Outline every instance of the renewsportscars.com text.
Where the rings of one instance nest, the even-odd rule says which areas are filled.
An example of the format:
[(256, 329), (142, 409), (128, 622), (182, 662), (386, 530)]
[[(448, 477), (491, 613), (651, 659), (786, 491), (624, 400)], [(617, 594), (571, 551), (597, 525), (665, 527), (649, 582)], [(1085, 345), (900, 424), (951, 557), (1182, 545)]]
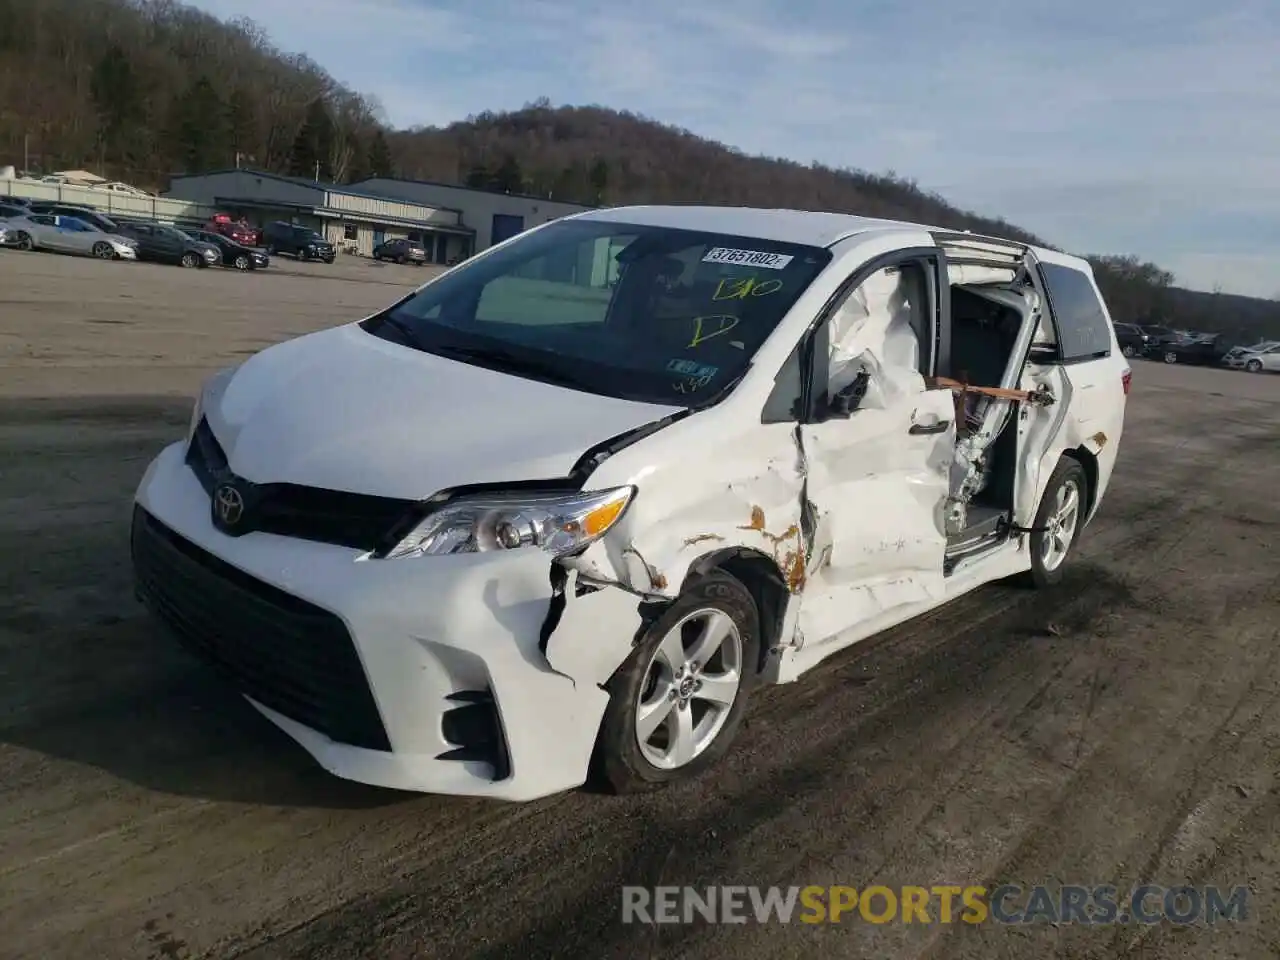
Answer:
[(950, 885), (888, 887), (814, 886), (623, 887), (622, 892), (623, 923), (665, 924), (692, 923), (840, 923), (845, 922), (927, 924), (982, 923), (1015, 924), (1058, 923), (1094, 925), (1105, 924), (1211, 923), (1248, 920), (1248, 888), (1239, 886), (1233, 888), (1141, 885), (1125, 892), (1106, 884), (1021, 887), (1013, 884), (994, 887)]

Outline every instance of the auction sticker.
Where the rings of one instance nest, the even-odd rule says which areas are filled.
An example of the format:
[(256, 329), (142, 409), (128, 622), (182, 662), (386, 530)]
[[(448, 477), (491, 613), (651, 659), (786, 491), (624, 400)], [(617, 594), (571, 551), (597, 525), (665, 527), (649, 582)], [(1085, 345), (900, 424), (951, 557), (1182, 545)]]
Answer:
[(768, 252), (719, 247), (709, 249), (702, 259), (703, 262), (728, 264), (777, 269), (783, 269), (792, 261), (792, 256)]

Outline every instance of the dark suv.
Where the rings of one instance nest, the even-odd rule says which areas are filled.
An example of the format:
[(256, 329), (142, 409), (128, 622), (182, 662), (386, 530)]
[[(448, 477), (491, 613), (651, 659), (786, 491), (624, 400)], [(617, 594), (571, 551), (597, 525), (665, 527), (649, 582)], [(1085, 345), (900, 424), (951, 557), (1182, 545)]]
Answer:
[(262, 243), (269, 254), (289, 254), (300, 260), (322, 260), (329, 264), (335, 261), (335, 247), (318, 233), (310, 228), (281, 221), (276, 221), (267, 224), (263, 231)]
[(1115, 323), (1114, 327), (1118, 342), (1125, 357), (1143, 356), (1148, 340), (1148, 336), (1139, 325), (1128, 323)]

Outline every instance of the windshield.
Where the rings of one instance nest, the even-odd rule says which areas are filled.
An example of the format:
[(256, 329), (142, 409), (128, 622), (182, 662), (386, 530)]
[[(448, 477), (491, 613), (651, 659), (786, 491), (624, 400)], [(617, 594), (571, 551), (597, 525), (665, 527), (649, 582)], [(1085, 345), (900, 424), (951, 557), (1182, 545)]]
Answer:
[(421, 350), (602, 395), (668, 405), (697, 406), (708, 402), (743, 375), (759, 346), (830, 259), (830, 253), (820, 248), (674, 229), (585, 220), (565, 220), (534, 231), (499, 250), (455, 269), (363, 325), (372, 334)]

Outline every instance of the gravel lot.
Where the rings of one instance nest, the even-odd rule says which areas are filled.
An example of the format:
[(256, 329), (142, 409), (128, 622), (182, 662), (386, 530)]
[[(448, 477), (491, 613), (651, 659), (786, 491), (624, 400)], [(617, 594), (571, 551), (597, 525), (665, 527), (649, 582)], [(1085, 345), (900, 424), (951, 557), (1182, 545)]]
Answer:
[[(1280, 891), (1280, 539), (1280, 378), (1137, 362), (1120, 464), (1107, 501), (1061, 587), (1044, 595), (993, 585), (827, 663), (798, 685), (761, 691), (734, 752), (713, 777), (650, 797), (620, 799), (579, 792), (519, 807), (381, 792), (334, 779), (168, 639), (134, 603), (127, 560), (129, 498), (149, 458), (185, 429), (192, 394), (204, 374), (277, 340), (373, 312), (427, 277), (424, 270), (342, 260), (332, 266), (282, 262), (255, 276), (0, 252), (0, 930), (0, 958), (294, 958), (716, 957), (1044, 958), (1271, 958), (1280, 953), (1276, 906)], [(1217, 928), (913, 925), (623, 927), (619, 922), (620, 884), (864, 884), (987, 883), (1250, 884), (1252, 918)]]

